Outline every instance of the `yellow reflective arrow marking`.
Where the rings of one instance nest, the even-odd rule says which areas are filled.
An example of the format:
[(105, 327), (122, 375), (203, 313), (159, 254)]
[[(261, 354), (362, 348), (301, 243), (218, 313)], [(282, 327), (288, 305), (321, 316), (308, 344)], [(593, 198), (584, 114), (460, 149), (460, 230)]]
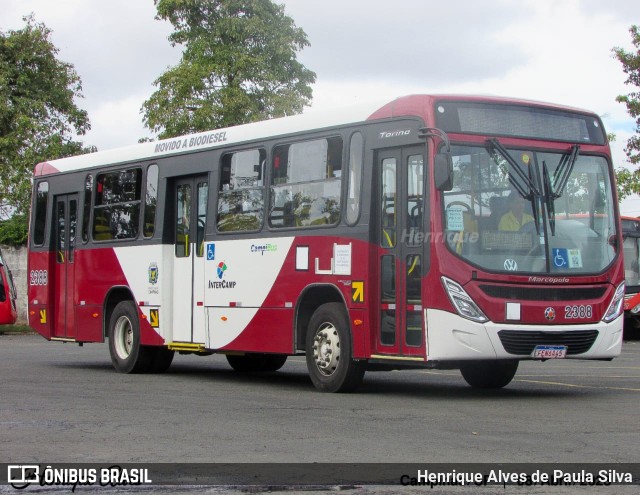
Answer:
[(356, 303), (364, 303), (364, 281), (352, 281), (351, 287), (352, 293), (352, 301)]
[(47, 309), (42, 309), (40, 310), (39, 311), (40, 318), (40, 322), (41, 324), (45, 324), (47, 323), (46, 310)]
[(150, 311), (150, 315), (149, 319), (151, 327), (156, 328), (160, 327), (159, 326), (159, 309), (151, 309)]

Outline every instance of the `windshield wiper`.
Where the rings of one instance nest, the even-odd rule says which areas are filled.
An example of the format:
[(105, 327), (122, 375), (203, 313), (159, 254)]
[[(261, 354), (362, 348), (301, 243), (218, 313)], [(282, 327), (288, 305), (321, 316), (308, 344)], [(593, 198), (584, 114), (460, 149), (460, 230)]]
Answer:
[(552, 236), (555, 236), (555, 194), (553, 191), (551, 181), (546, 162), (543, 160), (543, 183), (545, 191), (545, 196), (547, 211), (549, 219), (549, 224)]
[(575, 144), (572, 147), (570, 152), (563, 155), (558, 166), (554, 172), (553, 181), (553, 187), (548, 190), (547, 192), (552, 194), (554, 199), (560, 198), (562, 195), (575, 164), (579, 155), (579, 145)]
[(537, 234), (540, 235), (540, 217), (538, 209), (538, 199), (541, 195), (533, 175), (532, 167), (528, 167), (529, 172), (528, 176), (523, 172), (518, 164), (496, 138), (487, 141), (487, 147), (490, 155), (494, 156), (497, 154), (503, 157), (505, 161), (509, 164), (511, 169), (530, 190), (526, 191), (521, 183), (515, 180), (510, 172), (509, 177), (509, 181), (522, 197), (531, 202), (532, 206), (532, 211)]
[(498, 154), (504, 158), (506, 162), (510, 165), (511, 169), (529, 189), (527, 193), (521, 184), (514, 180), (510, 173), (509, 180), (510, 182), (519, 193), (525, 198), (529, 200), (532, 200), (534, 196), (540, 196), (540, 192), (536, 186), (532, 177), (525, 175), (518, 164), (496, 138), (488, 139), (488, 150), (491, 155)]
[(555, 200), (561, 197), (567, 184), (568, 180), (571, 175), (579, 154), (579, 146), (575, 143), (569, 153), (563, 155), (553, 175), (553, 184), (549, 173), (546, 162), (543, 160), (543, 173), (545, 194), (545, 198), (551, 231), (552, 235), (555, 235)]

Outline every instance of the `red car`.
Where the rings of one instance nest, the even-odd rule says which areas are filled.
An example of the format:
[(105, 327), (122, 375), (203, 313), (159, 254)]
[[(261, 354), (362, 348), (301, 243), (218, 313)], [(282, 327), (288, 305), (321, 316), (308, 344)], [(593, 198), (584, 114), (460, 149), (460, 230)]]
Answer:
[(17, 296), (11, 273), (0, 251), (0, 325), (11, 324), (15, 323), (17, 318), (16, 299)]

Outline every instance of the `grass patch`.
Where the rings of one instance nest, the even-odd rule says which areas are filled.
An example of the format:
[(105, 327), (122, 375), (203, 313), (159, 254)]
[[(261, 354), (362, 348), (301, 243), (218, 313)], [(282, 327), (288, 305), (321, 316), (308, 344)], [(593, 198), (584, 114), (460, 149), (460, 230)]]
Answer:
[(23, 333), (25, 334), (34, 332), (32, 328), (26, 325), (0, 325), (0, 335), (7, 333)]

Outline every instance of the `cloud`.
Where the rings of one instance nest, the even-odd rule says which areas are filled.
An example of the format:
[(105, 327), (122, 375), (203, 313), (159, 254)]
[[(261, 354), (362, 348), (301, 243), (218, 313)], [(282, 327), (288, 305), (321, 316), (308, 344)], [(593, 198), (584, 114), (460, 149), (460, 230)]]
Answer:
[(336, 79), (362, 82), (378, 80), (426, 85), (470, 81), (480, 78), (498, 77), (514, 66), (522, 63), (521, 49), (496, 37), (502, 25), (519, 16), (520, 9), (514, 4), (499, 1), (490, 3), (453, 0), (445, 3), (432, 1), (418, 2), (411, 0), (352, 2), (326, 0), (313, 6), (302, 0), (285, 0), (286, 11), (308, 35), (311, 46), (305, 49), (300, 58), (307, 67), (317, 72), (319, 82)]
[(95, 144), (101, 151), (108, 149), (136, 144), (141, 137), (153, 137), (143, 125), (139, 108), (146, 95), (140, 94), (102, 102), (89, 110), (91, 116), (92, 128), (83, 138), (84, 144)]
[[(616, 46), (632, 49), (629, 31), (637, 0), (602, 2), (598, 0), (498, 0), (475, 2), (464, 0), (393, 0), (325, 0), (316, 3), (305, 0), (277, 0), (308, 36), (311, 44), (300, 55), (300, 60), (319, 77), (314, 87), (314, 108), (335, 108), (349, 104), (385, 99), (413, 93), (465, 93), (513, 96), (565, 104), (592, 110), (602, 116), (608, 131), (618, 133), (618, 141), (612, 146), (617, 167), (625, 163), (624, 142), (636, 129), (624, 106), (615, 101), (615, 97), (632, 91), (624, 82), (626, 77), (611, 51)], [(154, 92), (153, 81), (165, 70), (179, 61), (181, 48), (172, 48), (167, 39), (173, 26), (154, 19), (156, 12), (152, 1), (111, 0), (107, 2), (75, 0), (0, 0), (0, 30), (22, 28), (22, 16), (34, 11), (36, 19), (53, 30), (53, 42), (60, 50), (59, 58), (73, 64), (83, 81), (84, 97), (77, 104), (88, 111), (93, 129), (83, 140), (102, 149), (132, 144), (148, 133), (142, 125), (140, 106)]]
[(81, 138), (87, 144), (97, 145), (101, 149), (135, 143), (139, 137), (147, 135), (142, 125), (139, 110), (142, 104), (154, 91), (153, 81), (169, 66), (176, 64), (180, 57), (180, 48), (172, 48), (167, 38), (172, 30), (171, 24), (153, 19), (156, 11), (152, 1), (115, 0), (90, 2), (75, 0), (23, 0), (19, 2), (0, 1), (0, 9), (3, 13), (0, 30), (19, 29), (24, 28), (23, 16), (33, 12), (37, 22), (43, 22), (52, 32), (52, 41), (59, 50), (58, 58), (73, 65), (82, 80), (82, 91), (84, 98), (77, 100), (78, 106), (88, 111), (93, 130)]

